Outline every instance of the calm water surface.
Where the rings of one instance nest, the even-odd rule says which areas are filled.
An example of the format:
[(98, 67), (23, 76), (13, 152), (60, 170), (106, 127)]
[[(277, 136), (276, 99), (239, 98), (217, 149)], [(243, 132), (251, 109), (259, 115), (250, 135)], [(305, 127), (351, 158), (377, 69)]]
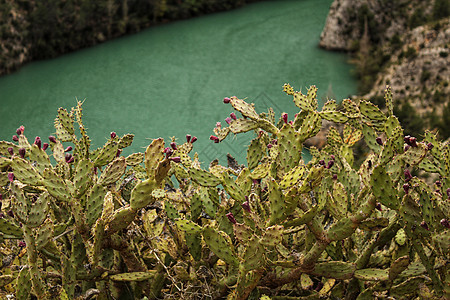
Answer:
[(151, 139), (161, 137), (167, 140), (174, 135), (182, 143), (186, 133), (199, 137), (194, 150), (199, 152), (201, 160), (207, 162), (217, 157), (223, 162), (224, 155), (228, 152), (238, 157), (241, 163), (245, 156), (242, 146), (249, 144), (252, 134), (242, 137), (227, 139), (222, 147), (208, 140), (217, 121), (223, 121), (233, 110), (222, 103), (223, 97), (235, 95), (255, 103), (258, 111), (266, 110), (270, 106), (275, 107), (278, 114), (284, 111), (291, 117), (297, 112), (291, 97), (282, 93), (282, 85), (288, 81), (297, 90), (305, 91), (312, 83), (319, 87), (319, 97), (325, 97), (330, 89), (335, 98), (341, 99), (356, 92), (356, 80), (350, 73), (351, 66), (347, 64), (346, 54), (323, 51), (316, 46), (332, 0), (299, 0), (295, 1), (269, 1), (252, 4), (240, 9), (150, 28), (138, 34), (125, 37), (51, 60), (30, 63), (14, 74), (0, 78), (0, 139), (10, 140), (18, 126), (25, 125), (25, 135), (33, 142), (35, 135), (46, 137), (54, 132), (53, 121), (58, 107), (70, 108), (76, 104), (76, 99), (84, 100), (84, 121), (95, 147), (103, 145), (112, 130), (120, 135), (131, 133), (135, 134), (134, 144), (124, 153), (143, 151)]

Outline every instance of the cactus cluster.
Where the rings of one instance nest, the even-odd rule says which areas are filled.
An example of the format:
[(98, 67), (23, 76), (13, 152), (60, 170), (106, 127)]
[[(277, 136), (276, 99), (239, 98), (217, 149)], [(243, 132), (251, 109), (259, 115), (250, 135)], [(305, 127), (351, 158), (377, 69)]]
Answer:
[[(206, 167), (200, 163), (197, 153), (191, 154), (196, 137), (187, 134), (185, 144), (155, 138), (144, 152), (123, 157), (120, 151), (132, 143), (133, 135), (118, 136), (113, 131), (103, 147), (93, 150), (82, 121), (81, 102), (69, 111), (60, 107), (54, 123), (56, 132), (45, 144), (38, 136), (31, 145), (25, 136), (25, 128), (19, 127), (11, 142), (0, 141), (0, 193), (1, 197), (0, 238), (2, 245), (1, 294), (21, 299), (58, 297), (62, 299), (157, 299), (161, 298), (200, 299), (309, 299), (328, 298), (343, 299), (404, 298), (444, 299), (450, 296), (449, 250), (450, 242), (450, 146), (448, 142), (440, 142), (432, 132), (425, 132), (422, 140), (404, 135), (402, 127), (393, 113), (393, 101), (389, 87), (385, 93), (387, 112), (367, 101), (344, 100), (341, 106), (330, 100), (318, 111), (317, 88), (312, 85), (305, 96), (287, 84), (283, 88), (300, 110), (292, 120), (284, 113), (276, 121), (274, 112), (257, 113), (253, 105), (236, 97), (227, 97), (222, 101), (236, 110), (226, 118), (227, 127), (218, 123), (210, 140), (219, 145), (228, 135), (254, 131), (256, 135), (247, 148), (247, 161), (242, 166), (230, 158), (228, 166), (221, 166), (215, 161)], [(329, 128), (326, 147), (310, 149), (312, 159), (306, 163), (302, 157), (303, 143), (321, 130), (322, 120), (332, 121), (339, 125)], [(364, 142), (370, 150), (361, 165), (356, 164), (353, 147)]]

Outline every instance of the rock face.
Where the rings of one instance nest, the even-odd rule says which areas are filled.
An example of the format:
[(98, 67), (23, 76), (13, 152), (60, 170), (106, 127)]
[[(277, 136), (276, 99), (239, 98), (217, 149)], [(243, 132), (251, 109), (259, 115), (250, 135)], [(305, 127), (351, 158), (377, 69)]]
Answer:
[(438, 114), (442, 114), (443, 106), (449, 102), (450, 88), (448, 81), (450, 77), (450, 70), (449, 59), (450, 51), (448, 47), (450, 42), (450, 22), (448, 19), (440, 22), (438, 31), (434, 26), (428, 25), (420, 26), (403, 35), (403, 45), (401, 49), (392, 55), (388, 65), (383, 71), (378, 74), (377, 79), (371, 91), (363, 97), (371, 99), (382, 91), (386, 85), (390, 85), (394, 94), (399, 101), (407, 99), (411, 105), (419, 115), (423, 116), (434, 111)]
[(436, 129), (442, 134), (442, 138), (450, 138), (449, 117), (445, 117), (450, 111), (450, 89), (449, 85), (450, 71), (449, 57), (450, 35), (450, 3), (446, 0), (398, 0), (392, 1), (370, 0), (335, 0), (332, 4), (320, 40), (320, 46), (326, 49), (352, 52), (356, 70), (366, 98), (382, 106), (384, 104), (383, 95), (386, 85), (390, 85), (393, 91), (397, 112), (401, 122), (410, 133), (422, 133), (424, 129)]
[(5, 2), (0, 11), (1, 28), (0, 51), (0, 76), (4, 73), (8, 73), (17, 68), (24, 63), (29, 60), (29, 44), (26, 40), (24, 32), (28, 24), (24, 15), (24, 11), (19, 9), (14, 3)]
[(412, 5), (417, 4), (415, 0), (411, 1), (402, 0), (392, 1), (364, 0), (355, 1), (351, 0), (335, 0), (331, 5), (324, 29), (320, 37), (320, 41), (319, 46), (329, 50), (338, 50), (347, 51), (354, 50), (354, 42), (359, 40), (362, 36), (364, 32), (364, 22), (368, 22), (371, 39), (377, 42), (389, 40), (394, 35), (402, 31), (406, 25), (407, 17), (398, 17), (403, 14), (403, 10), (408, 11)]

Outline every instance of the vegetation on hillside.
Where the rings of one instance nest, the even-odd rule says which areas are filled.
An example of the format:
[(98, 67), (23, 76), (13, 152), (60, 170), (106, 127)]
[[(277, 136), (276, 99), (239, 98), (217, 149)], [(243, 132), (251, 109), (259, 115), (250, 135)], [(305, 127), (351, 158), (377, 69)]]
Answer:
[(106, 40), (129, 33), (137, 32), (154, 24), (174, 20), (187, 18), (213, 12), (227, 10), (243, 5), (254, 0), (151, 0), (147, 1), (129, 0), (44, 0), (34, 1), (26, 0), (12, 1), (8, 0), (0, 2), (0, 49), (0, 75), (7, 73), (12, 71), (27, 61), (54, 57), (60, 54), (97, 44)]

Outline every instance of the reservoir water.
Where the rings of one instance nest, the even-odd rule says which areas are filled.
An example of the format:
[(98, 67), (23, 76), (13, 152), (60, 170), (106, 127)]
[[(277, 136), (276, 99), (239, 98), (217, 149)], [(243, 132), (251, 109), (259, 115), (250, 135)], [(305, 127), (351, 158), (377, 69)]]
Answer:
[(140, 33), (113, 40), (91, 48), (61, 56), (55, 59), (30, 63), (15, 73), (0, 78), (0, 139), (9, 141), (19, 125), (25, 125), (25, 134), (31, 143), (38, 134), (46, 142), (48, 136), (54, 132), (53, 123), (58, 107), (70, 108), (76, 105), (76, 99), (84, 100), (84, 121), (95, 148), (103, 145), (113, 130), (119, 135), (130, 133), (136, 134), (133, 144), (124, 154), (145, 150), (151, 139), (161, 137), (167, 140), (174, 136), (182, 143), (186, 134), (199, 137), (194, 149), (206, 164), (216, 157), (224, 162), (225, 153), (229, 153), (239, 158), (239, 163), (244, 163), (245, 153), (243, 146), (248, 145), (253, 133), (237, 138), (228, 138), (222, 145), (213, 143), (209, 138), (215, 125), (220, 120), (225, 127), (225, 119), (232, 111), (231, 106), (223, 104), (222, 98), (235, 95), (255, 103), (258, 112), (274, 106), (278, 117), (281, 112), (288, 112), (290, 119), (297, 110), (290, 97), (282, 92), (283, 83), (290, 83), (295, 89), (304, 91), (314, 83), (319, 89), (319, 99), (331, 94), (338, 100), (356, 92), (356, 80), (353, 76), (345, 54), (329, 52), (319, 49), (317, 45), (332, 0), (299, 0), (295, 1), (267, 1), (251, 4), (239, 9), (153, 27)]

